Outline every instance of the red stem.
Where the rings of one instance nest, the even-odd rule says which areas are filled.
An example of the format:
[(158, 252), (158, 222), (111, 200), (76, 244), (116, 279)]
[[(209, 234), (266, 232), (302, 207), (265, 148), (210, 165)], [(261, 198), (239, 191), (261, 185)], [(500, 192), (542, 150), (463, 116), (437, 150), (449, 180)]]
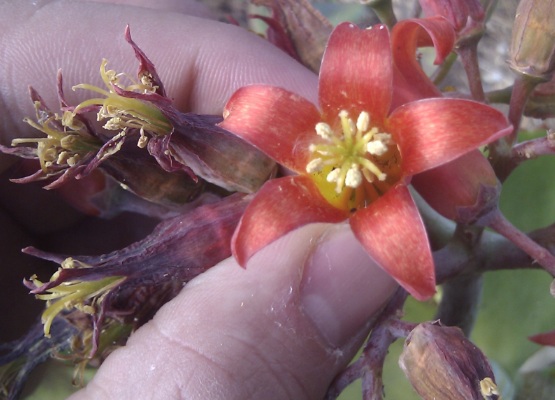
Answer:
[(526, 234), (519, 230), (506, 219), (502, 213), (499, 210), (493, 214), (488, 226), (490, 227), (505, 237), (530, 256), (548, 272), (553, 276), (555, 276), (555, 257), (546, 249), (534, 241), (528, 236)]

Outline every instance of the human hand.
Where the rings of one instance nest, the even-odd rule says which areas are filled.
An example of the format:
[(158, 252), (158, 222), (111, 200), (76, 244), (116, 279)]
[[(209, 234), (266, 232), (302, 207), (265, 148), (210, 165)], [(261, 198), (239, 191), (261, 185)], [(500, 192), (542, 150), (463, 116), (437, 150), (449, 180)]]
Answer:
[[(260, 252), (243, 270), (230, 258), (189, 283), (181, 294), (161, 309), (154, 319), (133, 334), (127, 345), (109, 356), (85, 391), (75, 394), (73, 398), (296, 398), (321, 398), (334, 376), (350, 361), (366, 334), (366, 323), (395, 289), (396, 284), (371, 261), (347, 227), (318, 224), (299, 229)], [(125, 24), (130, 24), (134, 39), (155, 63), (171, 97), (182, 111), (219, 114), (228, 97), (239, 87), (252, 83), (265, 83), (284, 87), (310, 99), (316, 99), (316, 76), (267, 43), (240, 28), (190, 16), (185, 13), (208, 16), (203, 10), (181, 9), (181, 2), (158, 2), (155, 9), (140, 7), (140, 1), (128, 1), (120, 5), (52, 1), (33, 11), (36, 6), (1, 4), (9, 26), (0, 46), (5, 55), (2, 74), (7, 79), (1, 89), (2, 108), (10, 111), (11, 120), (4, 120), (1, 133), (4, 144), (9, 144), (11, 138), (36, 134), (19, 122), (24, 116), (35, 114), (25, 88), (31, 83), (50, 105), (55, 105), (54, 76), (61, 67), (68, 85), (85, 81), (95, 83), (99, 61), (105, 57), (120, 70), (134, 71), (135, 61), (121, 34)], [(56, 235), (74, 222), (64, 211), (48, 213), (49, 208), (59, 205), (59, 199), (42, 202), (43, 209), (54, 221), (43, 220), (38, 227), (26, 218), (29, 212), (24, 201), (10, 209), (12, 218), (23, 226)], [(93, 232), (80, 230), (80, 241), (93, 242)], [(79, 102), (79, 94), (68, 93), (69, 101)]]

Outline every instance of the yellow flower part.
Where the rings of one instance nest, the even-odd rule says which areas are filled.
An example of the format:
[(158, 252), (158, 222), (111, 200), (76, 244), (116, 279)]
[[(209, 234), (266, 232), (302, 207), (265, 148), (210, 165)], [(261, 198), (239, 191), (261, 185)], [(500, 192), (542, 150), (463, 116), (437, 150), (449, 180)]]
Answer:
[(43, 110), (40, 102), (35, 100), (34, 105), (36, 112), (36, 122), (27, 117), (23, 120), (34, 128), (44, 133), (47, 137), (39, 138), (20, 138), (12, 140), (12, 146), (27, 143), (37, 143), (37, 149), (36, 150), (42, 171), (47, 174), (51, 173), (55, 173), (57, 168), (67, 166), (72, 167), (88, 153), (98, 151), (102, 144), (99, 140), (88, 134), (85, 126), (79, 121), (68, 115), (72, 113), (65, 112), (61, 118), (58, 114), (47, 113)]
[[(41, 317), (44, 324), (44, 330), (45, 336), (50, 337), (50, 327), (55, 317), (64, 310), (77, 309), (87, 314), (94, 315), (98, 306), (106, 295), (126, 279), (125, 277), (115, 276), (112, 276), (93, 281), (74, 281), (64, 282), (47, 290), (47, 294), (37, 294), (36, 298), (47, 301), (47, 306)], [(42, 286), (43, 282), (39, 281), (35, 274), (30, 279), (36, 287)], [(52, 277), (50, 281), (56, 280), (61, 270), (60, 268)]]
[(395, 183), (399, 180), (401, 174), (399, 150), (389, 133), (382, 132), (376, 127), (371, 125), (370, 114), (364, 110), (359, 114), (356, 122), (351, 119), (347, 111), (343, 110), (339, 113), (339, 129), (335, 129), (327, 123), (319, 122), (315, 127), (316, 134), (322, 139), (319, 143), (311, 144), (309, 149), (312, 154), (311, 160), (306, 167), (306, 172), (311, 174), (321, 193), (331, 204), (338, 208), (348, 210), (363, 207), (383, 194)]
[[(79, 84), (73, 87), (72, 90), (81, 89), (88, 90), (99, 94), (103, 97), (89, 99), (79, 104), (74, 110), (74, 114), (87, 106), (100, 106), (97, 116), (97, 121), (105, 121), (103, 127), (108, 130), (119, 130), (123, 136), (129, 128), (139, 129), (141, 136), (138, 143), (139, 148), (145, 147), (148, 141), (145, 132), (160, 135), (165, 135), (171, 132), (173, 128), (169, 121), (158, 108), (145, 101), (131, 97), (127, 97), (116, 92), (115, 87), (125, 91), (146, 95), (156, 93), (157, 86), (153, 86), (151, 77), (146, 75), (142, 77), (140, 82), (135, 81), (126, 74), (117, 73), (113, 70), (106, 70), (107, 60), (103, 59), (100, 68), (100, 75), (107, 89), (88, 84)], [(131, 82), (128, 86), (122, 83), (122, 76)]]

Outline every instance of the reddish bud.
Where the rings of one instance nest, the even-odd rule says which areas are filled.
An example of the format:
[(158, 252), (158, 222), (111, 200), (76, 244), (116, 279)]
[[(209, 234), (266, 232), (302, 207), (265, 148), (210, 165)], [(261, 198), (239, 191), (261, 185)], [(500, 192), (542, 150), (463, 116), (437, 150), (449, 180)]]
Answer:
[(548, 80), (552, 77), (555, 66), (555, 15), (553, 12), (555, 5), (555, 0), (522, 0), (517, 9), (513, 30), (509, 64), (513, 70), (524, 75), (542, 80)]
[(495, 174), (488, 161), (479, 150), (474, 150), (446, 164), (419, 174), (413, 177), (412, 184), (418, 192), (432, 208), (445, 217), (461, 223), (473, 223), (497, 208), (500, 189), (500, 185)]
[(442, 16), (448, 20), (459, 34), (459, 37), (470, 36), (477, 32), (481, 33), (483, 29), (483, 25), (485, 17), (485, 12), (479, 0), (419, 0), (420, 4), (425, 15), (428, 16)]
[(407, 337), (399, 362), (400, 366), (416, 391), (423, 399), (462, 400), (492, 400), (500, 398), (491, 367), (487, 359), (477, 347), (467, 339), (459, 328), (442, 326), (437, 322), (419, 324)]

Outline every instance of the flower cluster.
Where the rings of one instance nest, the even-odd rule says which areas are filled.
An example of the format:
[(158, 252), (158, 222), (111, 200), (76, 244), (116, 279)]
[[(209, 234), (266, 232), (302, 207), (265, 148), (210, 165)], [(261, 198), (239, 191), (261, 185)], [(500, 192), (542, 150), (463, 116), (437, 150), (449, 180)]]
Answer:
[[(499, 399), (502, 392), (485, 355), (464, 336), (471, 331), (481, 290), (481, 274), (486, 270), (541, 267), (555, 276), (552, 226), (529, 236), (518, 230), (503, 215), (498, 207), (502, 185), (515, 168), (529, 159), (555, 153), (553, 134), (518, 144), (517, 136), (523, 114), (552, 118), (554, 55), (553, 19), (549, 0), (522, 0), (512, 36), (510, 67), (519, 74), (512, 89), (485, 93), (478, 63), (477, 45), (485, 31), (491, 4), (474, 0), (419, 0), (423, 16), (397, 21), (391, 1), (366, 1), (383, 21), (368, 23), (362, 28), (351, 22), (330, 23), (307, 2), (256, 0), (269, 8), (270, 14), (253, 16), (269, 25), (266, 39), (318, 74), (318, 105), (284, 88), (258, 84), (239, 88), (228, 100), (221, 115), (201, 115), (179, 111), (168, 96), (153, 63), (125, 31), (125, 36), (140, 65), (136, 76), (115, 72), (104, 58), (99, 65), (103, 87), (82, 83), (72, 87), (93, 96), (74, 106), (65, 99), (61, 71), (57, 80), (60, 112), (54, 112), (34, 89), (29, 90), (37, 118), (25, 120), (43, 137), (12, 140), (12, 147), (0, 146), (1, 152), (36, 161), (36, 172), (13, 182), (46, 181), (45, 189), (57, 189), (80, 209), (105, 218), (126, 209), (161, 219), (149, 236), (120, 250), (97, 256), (58, 255), (27, 246), (24, 253), (60, 264), (47, 282), (34, 275), (24, 282), (33, 295), (47, 303), (40, 322), (19, 343), (0, 346), (1, 395), (14, 399), (32, 367), (50, 357), (73, 361), (79, 376), (88, 363), (98, 364), (133, 331), (145, 323), (190, 280), (230, 255), (245, 267), (257, 252), (291, 231), (316, 222), (347, 224), (370, 257), (401, 286), (369, 325), (371, 334), (359, 360), (339, 375), (329, 397), (356, 378), (363, 378), (367, 398), (381, 399), (381, 372), (388, 346), (397, 338), (407, 337), (399, 365), (422, 398)], [(441, 322), (415, 324), (400, 320), (401, 309), (408, 294), (421, 301), (441, 296), (436, 318)], [(442, 81), (458, 56), (466, 74), (469, 94), (456, 89), (442, 90)], [(554, 345), (553, 330), (530, 337), (538, 344)], [(421, 59), (431, 54), (424, 47), (435, 50), (434, 80)], [(488, 103), (507, 97), (509, 115)], [(76, 180), (89, 189), (75, 194)]]

